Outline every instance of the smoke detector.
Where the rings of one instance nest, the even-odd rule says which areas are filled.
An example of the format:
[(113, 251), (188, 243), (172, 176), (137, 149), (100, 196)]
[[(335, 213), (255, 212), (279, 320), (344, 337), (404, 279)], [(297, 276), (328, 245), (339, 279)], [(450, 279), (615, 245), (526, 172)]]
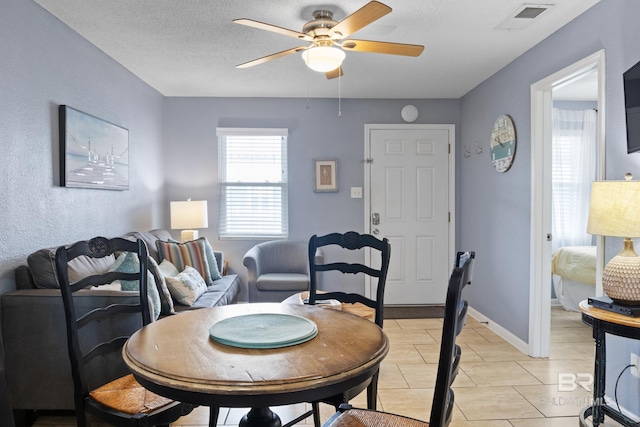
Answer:
[(554, 6), (553, 4), (535, 4), (525, 3), (518, 8), (495, 28), (499, 30), (519, 30), (524, 28), (546, 11)]

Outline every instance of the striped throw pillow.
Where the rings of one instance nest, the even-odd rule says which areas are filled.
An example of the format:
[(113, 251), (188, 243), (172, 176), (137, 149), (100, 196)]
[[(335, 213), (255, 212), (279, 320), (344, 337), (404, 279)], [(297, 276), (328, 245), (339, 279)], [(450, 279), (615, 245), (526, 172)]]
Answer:
[(188, 265), (197, 270), (203, 278), (207, 286), (212, 285), (212, 279), (206, 255), (205, 237), (195, 240), (182, 243), (157, 240), (156, 245), (160, 259), (163, 260), (165, 259), (172, 263), (179, 271), (183, 271)]

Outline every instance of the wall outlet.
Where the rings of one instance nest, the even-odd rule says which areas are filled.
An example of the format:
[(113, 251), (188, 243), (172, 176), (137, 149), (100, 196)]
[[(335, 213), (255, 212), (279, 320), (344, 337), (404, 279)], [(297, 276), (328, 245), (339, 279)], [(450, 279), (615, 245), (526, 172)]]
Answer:
[(640, 363), (640, 357), (636, 354), (631, 353), (630, 358), (630, 365), (634, 365), (631, 368), (631, 374), (635, 376), (636, 377), (640, 377), (639, 369)]
[(362, 198), (363, 196), (362, 187), (351, 187), (351, 198)]

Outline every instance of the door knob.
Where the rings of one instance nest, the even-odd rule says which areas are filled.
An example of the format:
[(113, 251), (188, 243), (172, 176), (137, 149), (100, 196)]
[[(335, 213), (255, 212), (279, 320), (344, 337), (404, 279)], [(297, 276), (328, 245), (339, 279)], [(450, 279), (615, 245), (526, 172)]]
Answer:
[(373, 236), (374, 235), (378, 235), (379, 234), (379, 230), (376, 228), (375, 227), (372, 231)]

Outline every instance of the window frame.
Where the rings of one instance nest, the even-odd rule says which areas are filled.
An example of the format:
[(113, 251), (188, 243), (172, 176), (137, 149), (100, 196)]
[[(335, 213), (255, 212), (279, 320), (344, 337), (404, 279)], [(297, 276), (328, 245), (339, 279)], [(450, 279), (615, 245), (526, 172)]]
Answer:
[[(289, 235), (288, 192), (288, 129), (284, 128), (216, 128), (218, 144), (218, 239), (225, 240), (288, 239)], [(249, 139), (253, 137), (280, 137), (281, 181), (277, 182), (257, 182), (249, 181), (233, 182), (227, 181), (227, 174), (230, 164), (227, 158), (227, 137), (245, 137)], [(250, 187), (257, 189), (262, 188), (268, 191), (270, 189), (280, 193), (280, 198), (267, 196), (267, 202), (272, 202), (280, 205), (280, 221), (274, 221), (275, 228), (279, 222), (281, 233), (272, 233), (267, 230), (251, 229), (243, 231), (236, 227), (228, 228), (228, 208), (233, 205), (229, 202), (227, 189), (245, 189)], [(246, 202), (252, 203), (252, 190), (248, 189)], [(268, 217), (261, 218), (268, 224)]]

